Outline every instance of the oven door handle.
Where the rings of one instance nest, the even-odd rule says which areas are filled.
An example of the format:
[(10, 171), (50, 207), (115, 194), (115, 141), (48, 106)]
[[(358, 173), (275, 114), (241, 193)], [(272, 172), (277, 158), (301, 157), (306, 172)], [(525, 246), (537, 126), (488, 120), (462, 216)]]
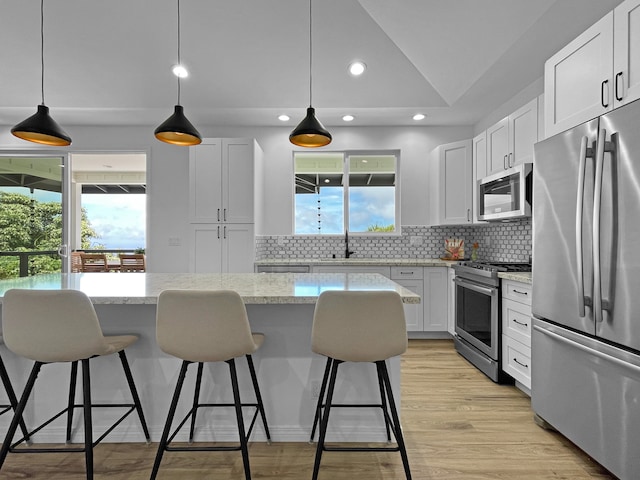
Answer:
[(465, 280), (455, 276), (454, 280), (455, 284), (461, 287), (465, 288), (487, 295), (492, 295), (497, 294), (498, 288), (496, 287), (488, 287), (482, 286)]

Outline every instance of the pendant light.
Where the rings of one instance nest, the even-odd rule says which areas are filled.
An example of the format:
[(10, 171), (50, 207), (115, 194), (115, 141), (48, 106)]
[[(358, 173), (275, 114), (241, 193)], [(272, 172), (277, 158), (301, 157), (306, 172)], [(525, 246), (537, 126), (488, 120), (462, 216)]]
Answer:
[[(182, 146), (191, 146), (200, 144), (203, 139), (197, 130), (185, 116), (183, 107), (180, 103), (180, 76), (178, 76), (178, 92), (177, 105), (175, 105), (173, 114), (159, 126), (155, 129), (154, 134), (157, 139), (166, 143)], [(180, 65), (180, 0), (177, 0), (178, 9), (177, 22), (178, 24), (177, 29), (178, 65)]]
[(71, 139), (68, 135), (49, 114), (49, 108), (45, 105), (44, 94), (44, 19), (43, 6), (44, 0), (41, 0), (41, 20), (40, 24), (41, 48), (41, 86), (42, 102), (37, 108), (37, 112), (33, 115), (15, 126), (11, 129), (11, 133), (15, 136), (24, 140), (40, 144), (55, 146), (67, 146), (71, 144)]
[(332, 138), (331, 134), (329, 133), (315, 116), (315, 110), (312, 106), (312, 0), (309, 0), (309, 89), (310, 103), (305, 117), (291, 133), (289, 137), (291, 143), (301, 147), (314, 148), (325, 146), (331, 142)]

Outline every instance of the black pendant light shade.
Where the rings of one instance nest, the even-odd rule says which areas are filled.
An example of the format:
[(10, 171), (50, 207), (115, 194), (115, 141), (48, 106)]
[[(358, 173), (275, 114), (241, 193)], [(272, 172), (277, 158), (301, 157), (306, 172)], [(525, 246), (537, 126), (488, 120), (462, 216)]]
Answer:
[(309, 105), (306, 116), (291, 133), (289, 137), (290, 142), (298, 146), (308, 148), (315, 148), (328, 145), (332, 140), (332, 136), (315, 116), (315, 110), (312, 106), (312, 55), (313, 51), (312, 44), (312, 0), (309, 0)]
[(197, 130), (185, 116), (183, 107), (180, 105), (175, 105), (173, 114), (159, 126), (155, 129), (154, 134), (157, 139), (166, 143), (182, 146), (191, 146), (200, 144), (203, 139)]
[(12, 128), (11, 133), (17, 137), (31, 142), (54, 146), (67, 146), (72, 143), (71, 139), (68, 135), (49, 114), (49, 108), (44, 105), (38, 105), (36, 113)]
[(15, 136), (24, 140), (40, 144), (55, 146), (66, 146), (71, 145), (72, 141), (68, 134), (57, 124), (49, 114), (49, 108), (45, 105), (44, 92), (44, 80), (45, 74), (44, 63), (44, 0), (41, 0), (40, 11), (40, 36), (41, 58), (41, 87), (42, 103), (38, 105), (36, 113), (18, 124), (11, 129), (11, 133)]
[(320, 147), (328, 145), (332, 140), (332, 136), (315, 116), (315, 109), (312, 107), (308, 107), (306, 116), (291, 133), (289, 137), (291, 143), (301, 147), (312, 148)]

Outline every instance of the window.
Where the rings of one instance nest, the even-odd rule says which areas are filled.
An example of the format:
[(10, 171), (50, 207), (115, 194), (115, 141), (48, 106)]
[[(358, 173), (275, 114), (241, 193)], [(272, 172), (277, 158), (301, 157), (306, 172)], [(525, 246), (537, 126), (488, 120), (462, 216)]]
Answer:
[(295, 234), (341, 234), (348, 230), (351, 233), (389, 233), (398, 232), (399, 218), (399, 190), (397, 186), (398, 154), (394, 152), (326, 152), (318, 153), (294, 152), (295, 190)]

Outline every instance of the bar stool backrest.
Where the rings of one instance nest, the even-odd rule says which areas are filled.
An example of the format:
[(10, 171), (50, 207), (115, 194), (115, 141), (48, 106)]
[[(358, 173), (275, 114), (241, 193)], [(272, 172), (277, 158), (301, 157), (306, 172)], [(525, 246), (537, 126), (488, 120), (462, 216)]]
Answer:
[(90, 300), (84, 293), (74, 290), (39, 290), (11, 289), (5, 292), (2, 304), (2, 332), (6, 346), (17, 355), (41, 362), (62, 362), (79, 360), (110, 353), (109, 347), (106, 343), (100, 327), (96, 313)]
[(225, 290), (165, 290), (158, 296), (156, 329), (157, 343), (164, 352), (187, 361), (198, 362), (210, 362), (223, 361), (253, 353), (257, 348), (252, 335), (244, 303), (238, 292)]
[(315, 308), (312, 331), (312, 350), (316, 353), (338, 360), (354, 362), (374, 362), (387, 359), (405, 352), (407, 348), (407, 331), (402, 300), (399, 294), (393, 291), (326, 291), (320, 294)]

